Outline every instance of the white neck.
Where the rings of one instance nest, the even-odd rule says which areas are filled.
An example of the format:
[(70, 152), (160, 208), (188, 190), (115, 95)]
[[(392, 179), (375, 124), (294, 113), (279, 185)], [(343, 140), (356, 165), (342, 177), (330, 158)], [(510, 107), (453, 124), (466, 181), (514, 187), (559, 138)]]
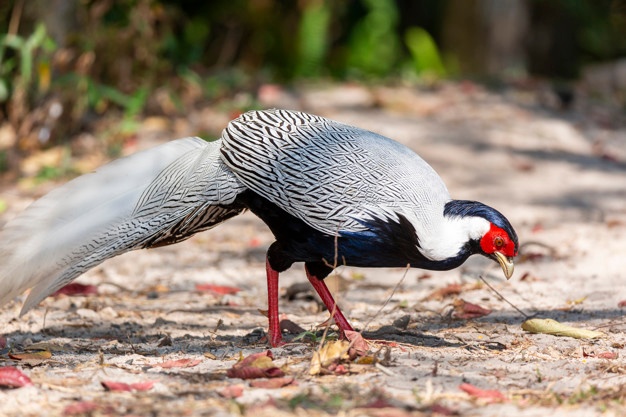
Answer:
[(476, 239), (477, 240), (481, 239), (483, 235), (489, 231), (490, 225), (489, 221), (481, 217), (467, 216), (469, 217), (442, 217), (441, 220), (427, 230), (417, 230), (420, 244), (419, 251), (427, 258), (434, 261), (440, 261), (451, 258), (456, 256), (464, 245), (470, 240)]

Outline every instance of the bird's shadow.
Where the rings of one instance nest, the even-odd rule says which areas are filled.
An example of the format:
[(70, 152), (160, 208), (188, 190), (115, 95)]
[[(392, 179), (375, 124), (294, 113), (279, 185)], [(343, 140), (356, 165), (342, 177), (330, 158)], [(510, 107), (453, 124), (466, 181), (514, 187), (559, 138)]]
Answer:
[[(248, 330), (246, 334), (234, 335), (227, 332), (215, 332), (207, 327), (205, 333), (201, 335), (196, 334), (206, 325), (171, 322), (163, 318), (158, 318), (153, 324), (146, 324), (130, 321), (115, 323), (105, 321), (95, 324), (72, 326), (61, 324), (47, 327), (40, 332), (19, 331), (3, 334), (9, 343), (0, 353), (0, 357), (7, 358), (10, 351), (19, 351), (31, 343), (62, 340), (66, 347), (63, 352), (87, 356), (99, 353), (114, 355), (136, 354), (160, 357), (175, 352), (184, 352), (188, 354), (203, 354), (207, 352), (230, 352), (247, 349), (268, 349), (264, 330), (255, 325), (247, 325), (241, 322), (236, 323), (237, 328)], [(489, 326), (497, 324), (520, 325), (527, 318), (512, 310), (505, 310), (472, 320), (455, 320), (434, 315), (422, 320), (418, 315), (408, 328), (401, 328), (390, 325), (383, 325), (377, 329), (364, 331), (363, 336), (367, 339), (383, 342), (400, 343), (405, 346), (422, 347), (459, 347), (467, 346), (465, 342), (454, 339), (454, 329), (460, 329), (472, 325), (481, 327), (481, 333), (489, 334)], [(532, 317), (549, 318), (562, 322), (578, 322), (583, 328), (585, 322), (594, 320), (597, 328), (597, 319), (607, 321), (605, 328), (626, 329), (626, 320), (613, 321), (617, 319), (623, 319), (625, 313), (620, 309), (607, 309), (605, 310), (538, 310), (530, 312)], [(285, 335), (287, 354), (301, 345), (315, 345), (305, 339), (294, 340), (297, 335)], [(197, 333), (171, 338), (168, 334), (172, 329), (180, 330), (181, 327)], [(447, 329), (445, 337), (434, 334)], [(315, 335), (321, 338), (323, 330)], [(488, 338), (484, 343), (489, 344)]]

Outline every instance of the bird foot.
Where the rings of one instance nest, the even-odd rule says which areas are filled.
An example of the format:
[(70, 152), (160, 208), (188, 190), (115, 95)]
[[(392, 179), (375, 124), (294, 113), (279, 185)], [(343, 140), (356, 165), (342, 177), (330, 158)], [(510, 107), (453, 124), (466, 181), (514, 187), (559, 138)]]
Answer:
[(280, 333), (276, 333), (269, 329), (267, 333), (264, 337), (259, 340), (259, 342), (264, 343), (269, 343), (270, 346), (274, 348), (281, 347), (287, 344), (282, 340), (282, 334)]

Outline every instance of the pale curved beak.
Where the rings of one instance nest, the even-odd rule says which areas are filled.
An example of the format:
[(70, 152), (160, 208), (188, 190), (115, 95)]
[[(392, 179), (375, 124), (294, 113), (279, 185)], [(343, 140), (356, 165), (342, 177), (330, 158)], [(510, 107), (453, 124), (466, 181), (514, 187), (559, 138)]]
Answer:
[(496, 251), (494, 254), (503, 271), (506, 278), (510, 279), (513, 274), (514, 270), (514, 265), (513, 261), (501, 253)]

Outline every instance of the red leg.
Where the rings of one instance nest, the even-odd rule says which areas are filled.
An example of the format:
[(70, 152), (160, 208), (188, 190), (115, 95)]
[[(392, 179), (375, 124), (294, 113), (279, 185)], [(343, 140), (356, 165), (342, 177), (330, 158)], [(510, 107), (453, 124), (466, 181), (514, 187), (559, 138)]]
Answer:
[(271, 346), (276, 347), (283, 345), (279, 319), (279, 289), (278, 282), (280, 274), (271, 267), (268, 260), (266, 260), (267, 287), (268, 291), (268, 310), (269, 328), (268, 335)]
[(321, 298), (328, 310), (333, 316), (335, 322), (343, 334), (347, 331), (353, 331), (352, 327), (339, 308), (336, 304), (332, 295), (328, 289), (324, 281), (319, 279), (310, 273), (306, 267), (305, 268), (307, 277), (314, 288)]

